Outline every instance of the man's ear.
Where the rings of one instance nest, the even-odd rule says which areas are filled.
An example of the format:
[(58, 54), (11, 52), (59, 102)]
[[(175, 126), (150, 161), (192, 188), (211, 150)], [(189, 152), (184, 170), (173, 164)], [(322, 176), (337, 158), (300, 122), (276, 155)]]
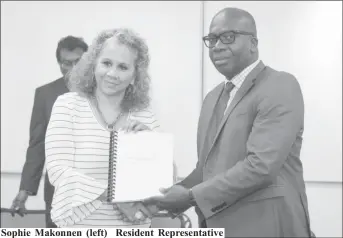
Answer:
[(258, 39), (256, 37), (252, 37), (251, 40), (251, 50), (250, 48), (251, 52), (255, 53), (256, 51), (257, 53), (258, 45)]

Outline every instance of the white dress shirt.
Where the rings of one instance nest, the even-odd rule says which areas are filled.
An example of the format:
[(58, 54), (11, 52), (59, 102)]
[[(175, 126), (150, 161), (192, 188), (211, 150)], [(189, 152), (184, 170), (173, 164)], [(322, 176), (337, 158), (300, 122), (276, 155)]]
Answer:
[[(230, 82), (234, 84), (235, 87), (234, 87), (230, 93), (230, 97), (226, 107), (226, 109), (224, 112), (224, 116), (226, 112), (235, 95), (243, 83), (248, 74), (255, 68), (260, 61), (259, 59), (253, 63), (248, 66), (238, 74), (231, 79)], [(230, 81), (226, 79), (225, 82), (225, 84), (229, 82)]]

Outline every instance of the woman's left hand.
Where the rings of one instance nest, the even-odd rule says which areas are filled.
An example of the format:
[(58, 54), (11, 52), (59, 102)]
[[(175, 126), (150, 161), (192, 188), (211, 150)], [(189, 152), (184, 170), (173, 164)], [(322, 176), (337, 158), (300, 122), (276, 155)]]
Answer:
[(122, 128), (124, 130), (127, 132), (131, 132), (146, 131), (146, 130), (150, 131), (151, 129), (147, 126), (144, 124), (140, 122), (135, 120), (130, 120), (132, 121), (129, 121), (127, 125)]

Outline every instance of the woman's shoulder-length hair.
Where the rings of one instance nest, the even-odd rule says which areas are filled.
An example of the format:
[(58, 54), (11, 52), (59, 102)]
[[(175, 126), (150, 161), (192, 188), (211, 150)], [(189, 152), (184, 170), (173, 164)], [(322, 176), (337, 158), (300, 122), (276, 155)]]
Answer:
[(149, 94), (150, 84), (150, 79), (148, 71), (150, 60), (148, 47), (144, 39), (139, 36), (138, 34), (131, 30), (126, 28), (119, 28), (117, 29), (107, 30), (100, 33), (94, 40), (88, 49), (88, 51), (84, 53), (79, 61), (70, 72), (67, 77), (68, 86), (71, 91), (74, 91), (85, 97), (92, 97), (96, 86), (96, 81), (94, 77), (94, 69), (96, 62), (105, 42), (112, 37), (116, 37), (118, 41), (135, 51), (137, 55), (135, 63), (135, 78), (132, 85), (131, 85), (126, 89), (124, 98), (121, 105), (122, 109), (126, 111), (133, 110), (143, 110), (150, 106), (150, 98)]

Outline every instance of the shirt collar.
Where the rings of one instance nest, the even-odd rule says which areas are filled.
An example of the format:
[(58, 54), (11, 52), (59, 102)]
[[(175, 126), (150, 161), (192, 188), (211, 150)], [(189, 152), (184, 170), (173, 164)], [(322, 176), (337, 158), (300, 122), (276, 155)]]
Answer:
[[(257, 60), (248, 66), (244, 69), (238, 74), (233, 77), (230, 81), (230, 82), (234, 84), (236, 86), (234, 87), (240, 88), (248, 74), (255, 68), (260, 61), (259, 59)], [(229, 81), (229, 80), (226, 79), (225, 82), (226, 85)]]

